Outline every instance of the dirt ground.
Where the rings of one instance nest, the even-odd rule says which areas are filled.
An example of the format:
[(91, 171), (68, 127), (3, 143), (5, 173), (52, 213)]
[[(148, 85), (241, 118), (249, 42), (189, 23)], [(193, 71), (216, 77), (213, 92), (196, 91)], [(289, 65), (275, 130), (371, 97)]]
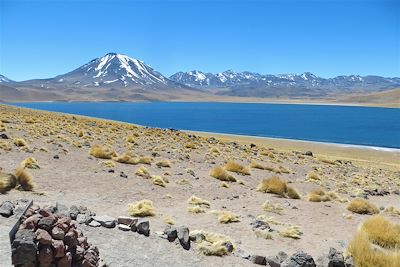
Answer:
[[(370, 216), (353, 213), (346, 209), (349, 201), (365, 195), (364, 189), (378, 189), (390, 192), (387, 196), (369, 196), (368, 201), (383, 209), (390, 206), (400, 209), (400, 195), (395, 193), (400, 187), (400, 169), (396, 161), (399, 157), (399, 151), (376, 152), (380, 160), (373, 160), (374, 150), (365, 150), (370, 157), (357, 161), (357, 156), (351, 148), (342, 148), (335, 158), (335, 148), (325, 155), (323, 149), (329, 152), (329, 147), (310, 143), (310, 147), (303, 143), (297, 147), (295, 143), (279, 148), (279, 143), (268, 147), (268, 139), (258, 139), (255, 147), (250, 147), (249, 141), (237, 139), (237, 143), (232, 143), (233, 137), (216, 136), (210, 139), (210, 134), (199, 136), (175, 131), (145, 128), (126, 124), (68, 115), (37, 111), (0, 105), (0, 117), (5, 134), (11, 139), (0, 139), (0, 167), (3, 172), (13, 172), (24, 159), (34, 156), (40, 169), (27, 169), (33, 176), (35, 187), (34, 191), (12, 190), (5, 194), (0, 194), (0, 203), (6, 200), (33, 199), (36, 204), (53, 204), (57, 202), (67, 205), (85, 206), (99, 215), (127, 216), (127, 204), (145, 199), (151, 200), (155, 208), (155, 216), (149, 217), (151, 236), (147, 238), (134, 233), (110, 229), (80, 226), (91, 242), (99, 247), (101, 257), (112, 266), (251, 266), (251, 262), (229, 254), (222, 257), (201, 255), (194, 244), (189, 252), (158, 237), (154, 232), (163, 230), (166, 225), (164, 219), (168, 217), (173, 220), (175, 226), (185, 225), (191, 230), (199, 229), (230, 236), (236, 249), (241, 249), (252, 254), (271, 256), (283, 251), (289, 255), (301, 249), (313, 256), (315, 260), (328, 252), (330, 247), (344, 250), (361, 222)], [(221, 186), (221, 181), (210, 176), (210, 170), (216, 166), (223, 166), (229, 159), (248, 167), (254, 161), (269, 167), (273, 170), (250, 168), (252, 174), (246, 175), (230, 172), (232, 176), (244, 183), (227, 182), (229, 188)], [(151, 164), (128, 164), (97, 158), (89, 154), (89, 148), (95, 144), (109, 145), (119, 154), (129, 151), (133, 155), (151, 158)], [(302, 199), (292, 199), (258, 191), (257, 186), (261, 180), (276, 175), (298, 191)], [(16, 218), (14, 216), (7, 219), (0, 217), (0, 259), (2, 263), (9, 262), (8, 233)], [(272, 225), (271, 239), (257, 237), (250, 224), (261, 214), (278, 223)], [(194, 214), (187, 211), (189, 205), (186, 200), (194, 195), (210, 202), (210, 208), (204, 207), (205, 213)], [(316, 188), (337, 194), (338, 199), (326, 202), (309, 202), (307, 195)], [(158, 175), (169, 181), (164, 188), (153, 184), (152, 180), (136, 175), (136, 170), (141, 166), (145, 166), (151, 175)], [(238, 215), (240, 222), (221, 224), (214, 211), (229, 211)], [(278, 231), (290, 226), (298, 226), (301, 232), (300, 238), (296, 239), (281, 236)], [(263, 210), (262, 204), (267, 200), (284, 208), (280, 214)], [(27, 142), (26, 146), (17, 147), (12, 141), (16, 138), (22, 138)], [(171, 167), (157, 167), (156, 163), (162, 160), (168, 160)], [(400, 217), (382, 213), (392, 221), (399, 223)], [(307, 150), (319, 151), (313, 156), (302, 155)], [(317, 174), (318, 179), (308, 179), (310, 173)], [(134, 142), (126, 142), (129, 136), (134, 136)], [(108, 161), (112, 161), (115, 166), (105, 165)], [(122, 171), (128, 178), (120, 176)]]

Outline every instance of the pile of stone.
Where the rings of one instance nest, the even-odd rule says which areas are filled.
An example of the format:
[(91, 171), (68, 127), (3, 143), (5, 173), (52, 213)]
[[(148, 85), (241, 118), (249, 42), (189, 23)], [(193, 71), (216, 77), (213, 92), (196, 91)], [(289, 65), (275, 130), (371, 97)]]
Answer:
[(69, 216), (61, 213), (55, 213), (56, 209), (50, 206), (41, 208), (36, 205), (32, 205), (21, 218), (21, 224), (12, 243), (12, 264), (18, 266), (58, 266), (62, 267), (67, 266), (72, 266), (93, 267), (101, 265), (98, 248), (88, 243), (87, 239), (77, 227), (76, 221), (72, 220)]
[(135, 218), (130, 217), (120, 216), (117, 221), (118, 223), (118, 229), (124, 231), (131, 231), (136, 232), (145, 236), (149, 236), (150, 234), (150, 224), (148, 220), (141, 219)]

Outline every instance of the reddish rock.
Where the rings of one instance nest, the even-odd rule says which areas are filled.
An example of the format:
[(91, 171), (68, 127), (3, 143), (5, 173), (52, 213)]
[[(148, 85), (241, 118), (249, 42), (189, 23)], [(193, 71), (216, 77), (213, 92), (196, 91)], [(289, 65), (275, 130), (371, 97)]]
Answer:
[(53, 225), (56, 221), (57, 220), (54, 215), (49, 215), (51, 216), (41, 218), (38, 223), (38, 227), (45, 230), (50, 231), (52, 229)]
[(40, 208), (40, 206), (35, 204), (34, 204), (29, 208), (34, 211), (38, 211)]
[(29, 208), (25, 213), (24, 216), (27, 218), (35, 214), (35, 211), (33, 209)]
[(64, 244), (68, 246), (70, 248), (74, 248), (76, 247), (78, 242), (77, 239), (77, 233), (71, 229), (70, 230), (65, 236), (64, 239)]
[(65, 249), (64, 244), (62, 240), (52, 240), (52, 247), (54, 252), (54, 256), (55, 258), (59, 258), (64, 257), (65, 253)]
[(41, 266), (45, 267), (50, 266), (53, 261), (53, 252), (50, 246), (43, 246), (40, 250), (38, 256), (38, 260)]
[(122, 224), (130, 226), (133, 224), (136, 224), (138, 220), (137, 218), (128, 217), (124, 216), (119, 216), (117, 220), (118, 224)]
[(74, 261), (78, 261), (82, 260), (85, 254), (85, 251), (83, 247), (79, 246), (77, 246), (76, 249), (75, 256), (74, 254), (73, 259)]
[(38, 229), (36, 232), (36, 239), (40, 244), (45, 245), (50, 245), (52, 242), (52, 238), (50, 234), (46, 231), (42, 229)]
[(57, 262), (57, 267), (71, 267), (72, 265), (72, 256), (70, 252), (67, 252), (66, 255)]
[(84, 260), (82, 262), (82, 267), (93, 267), (97, 265), (98, 257), (94, 251), (87, 251), (84, 256)]
[(25, 220), (22, 225), (23, 230), (24, 229), (27, 229), (36, 230), (39, 221), (42, 217), (43, 216), (39, 214), (35, 214)]
[(57, 224), (67, 224), (69, 227), (70, 222), (71, 224), (71, 219), (68, 217), (62, 217), (57, 220)]
[(51, 235), (54, 239), (59, 240), (63, 240), (65, 235), (65, 233), (63, 229), (58, 226), (57, 226), (53, 228), (51, 232)]
[(51, 215), (51, 212), (47, 210), (43, 209), (39, 209), (38, 213), (44, 217), (47, 217)]
[(86, 249), (90, 246), (89, 245), (87, 241), (87, 237), (82, 236), (78, 238), (78, 244), (85, 249)]

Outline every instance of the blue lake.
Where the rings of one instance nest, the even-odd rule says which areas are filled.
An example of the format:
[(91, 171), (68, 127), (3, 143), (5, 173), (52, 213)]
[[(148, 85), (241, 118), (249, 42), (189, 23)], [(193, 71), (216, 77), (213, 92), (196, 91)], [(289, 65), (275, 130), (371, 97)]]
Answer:
[(154, 102), (150, 103), (104, 102), (44, 103), (33, 102), (35, 103), (13, 103), (13, 105), (37, 109), (89, 116), (127, 122), (153, 127), (235, 134), (326, 142), (396, 148), (400, 148), (400, 109), (388, 108), (358, 107), (342, 106), (279, 104), (229, 103)]

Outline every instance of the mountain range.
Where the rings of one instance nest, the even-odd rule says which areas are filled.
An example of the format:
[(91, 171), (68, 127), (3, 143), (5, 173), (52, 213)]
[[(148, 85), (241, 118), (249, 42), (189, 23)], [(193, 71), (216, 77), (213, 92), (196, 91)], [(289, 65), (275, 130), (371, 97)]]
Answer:
[(358, 75), (340, 76), (332, 78), (321, 78), (309, 72), (298, 74), (284, 74), (276, 75), (255, 73), (246, 71), (242, 72), (237, 72), (230, 70), (218, 73), (207, 73), (197, 70), (176, 73), (169, 77), (164, 76), (142, 61), (118, 53), (110, 53), (95, 59), (70, 72), (47, 79), (38, 79), (16, 82), (0, 74), (0, 99), (5, 101), (46, 100), (161, 100), (204, 99), (212, 96), (227, 97), (280, 98), (309, 98), (328, 97), (341, 94), (384, 91), (400, 87), (400, 78), (388, 78), (377, 76), (362, 76)]

